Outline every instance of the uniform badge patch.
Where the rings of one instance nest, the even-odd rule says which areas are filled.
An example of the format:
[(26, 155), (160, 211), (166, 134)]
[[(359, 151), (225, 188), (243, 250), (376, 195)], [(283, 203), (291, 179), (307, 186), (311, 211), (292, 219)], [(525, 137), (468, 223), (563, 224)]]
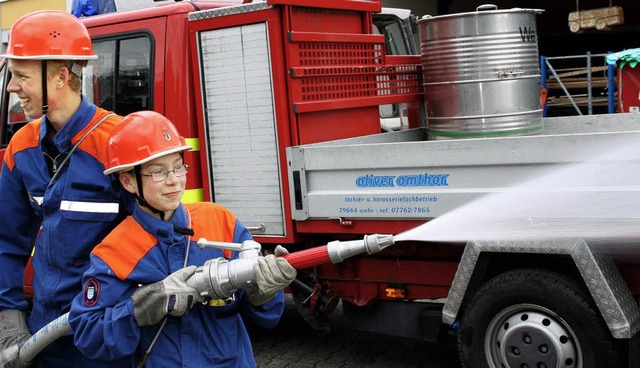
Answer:
[(93, 278), (89, 278), (84, 287), (84, 301), (86, 306), (92, 307), (97, 303), (100, 291), (100, 286), (99, 281)]

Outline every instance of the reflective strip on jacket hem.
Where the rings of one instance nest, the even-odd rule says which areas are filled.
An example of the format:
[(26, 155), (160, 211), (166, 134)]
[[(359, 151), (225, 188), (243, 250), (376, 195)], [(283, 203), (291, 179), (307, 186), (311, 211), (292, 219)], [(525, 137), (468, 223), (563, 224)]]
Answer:
[(60, 205), (60, 209), (63, 210), (75, 212), (102, 213), (119, 213), (119, 203), (110, 203), (88, 202), (69, 201), (63, 200)]

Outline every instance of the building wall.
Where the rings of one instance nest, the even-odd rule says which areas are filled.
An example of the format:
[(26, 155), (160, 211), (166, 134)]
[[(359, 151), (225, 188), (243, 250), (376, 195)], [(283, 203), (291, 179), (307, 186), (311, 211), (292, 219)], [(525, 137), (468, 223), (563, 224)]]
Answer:
[(14, 0), (12, 1), (7, 1), (0, 4), (1, 21), (2, 29), (9, 29), (11, 25), (16, 19), (25, 14), (33, 11), (45, 9), (53, 9), (66, 10), (66, 0), (49, 0), (45, 1), (39, 0)]

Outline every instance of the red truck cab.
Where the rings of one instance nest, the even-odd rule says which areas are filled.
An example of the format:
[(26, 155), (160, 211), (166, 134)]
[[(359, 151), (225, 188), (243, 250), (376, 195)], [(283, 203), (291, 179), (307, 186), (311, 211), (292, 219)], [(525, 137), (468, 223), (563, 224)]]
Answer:
[[(380, 133), (380, 104), (415, 103), (422, 99), (419, 82), (419, 56), (386, 56), (385, 36), (373, 33), (372, 13), (381, 9), (379, 1), (362, 2), (349, 0), (336, 0), (315, 8), (305, 8), (305, 1), (246, 4), (241, 10), (236, 3), (212, 1), (177, 2), (141, 9), (82, 18), (92, 38), (97, 60), (90, 62), (83, 75), (83, 94), (98, 106), (122, 115), (139, 110), (154, 110), (170, 118), (195, 149), (186, 153), (185, 159), (192, 165), (183, 202), (215, 201), (231, 208), (253, 232), (254, 238), (268, 248), (280, 243), (292, 247), (316, 241), (318, 232), (354, 232), (356, 237), (372, 231), (375, 226), (345, 228), (334, 223), (320, 222), (306, 229), (302, 226), (297, 229), (291, 211), (285, 148), (290, 146)], [(204, 52), (201, 46), (203, 34), (212, 30), (224, 38), (225, 28), (241, 29), (248, 41), (257, 23), (263, 42), (258, 48), (245, 50), (238, 63), (260, 62), (262, 76), (253, 76), (249, 65), (242, 76), (234, 74), (233, 62), (217, 67), (214, 78), (228, 78), (218, 90), (223, 91), (242, 82), (247, 89), (242, 93), (249, 105), (237, 107), (225, 98), (229, 93), (208, 97), (204, 80), (212, 70), (201, 64)], [(208, 115), (215, 109), (225, 109), (218, 134), (225, 140), (233, 129), (237, 115), (246, 113), (249, 120), (267, 116), (269, 127), (249, 128), (248, 134), (255, 145), (235, 154), (242, 159), (248, 173), (269, 169), (257, 178), (243, 178), (241, 172), (229, 172), (227, 168), (239, 165), (222, 152), (218, 158), (211, 141), (213, 125)], [(4, 150), (14, 132), (26, 123), (16, 95), (3, 92), (0, 120), (2, 131), (0, 146)], [(0, 67), (0, 86), (4, 92), (11, 77), (4, 62)], [(227, 140), (221, 151), (233, 151), (246, 146)], [(241, 44), (230, 37), (221, 51), (228, 51)], [(416, 222), (390, 224), (397, 231), (409, 228)], [(28, 267), (25, 286), (29, 294), (31, 271)], [(267, 105), (254, 106), (260, 93)], [(246, 56), (255, 49), (262, 55)], [(347, 67), (326, 66), (338, 62)], [(385, 62), (389, 64), (388, 68), (376, 69)], [(337, 74), (329, 78), (317, 73)], [(326, 60), (316, 66), (318, 58)], [(396, 78), (405, 80), (397, 84)]]

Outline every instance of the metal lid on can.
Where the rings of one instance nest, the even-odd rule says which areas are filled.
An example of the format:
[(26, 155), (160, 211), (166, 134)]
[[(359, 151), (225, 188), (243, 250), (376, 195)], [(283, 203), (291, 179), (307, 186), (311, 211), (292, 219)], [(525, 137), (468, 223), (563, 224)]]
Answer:
[(433, 20), (437, 20), (451, 18), (466, 17), (468, 16), (473, 17), (481, 15), (489, 15), (511, 13), (525, 13), (540, 14), (544, 12), (544, 9), (524, 8), (498, 9), (498, 6), (494, 4), (482, 4), (476, 8), (476, 12), (468, 12), (451, 14), (441, 15), (437, 16), (425, 15), (418, 20), (418, 22), (427, 22)]

